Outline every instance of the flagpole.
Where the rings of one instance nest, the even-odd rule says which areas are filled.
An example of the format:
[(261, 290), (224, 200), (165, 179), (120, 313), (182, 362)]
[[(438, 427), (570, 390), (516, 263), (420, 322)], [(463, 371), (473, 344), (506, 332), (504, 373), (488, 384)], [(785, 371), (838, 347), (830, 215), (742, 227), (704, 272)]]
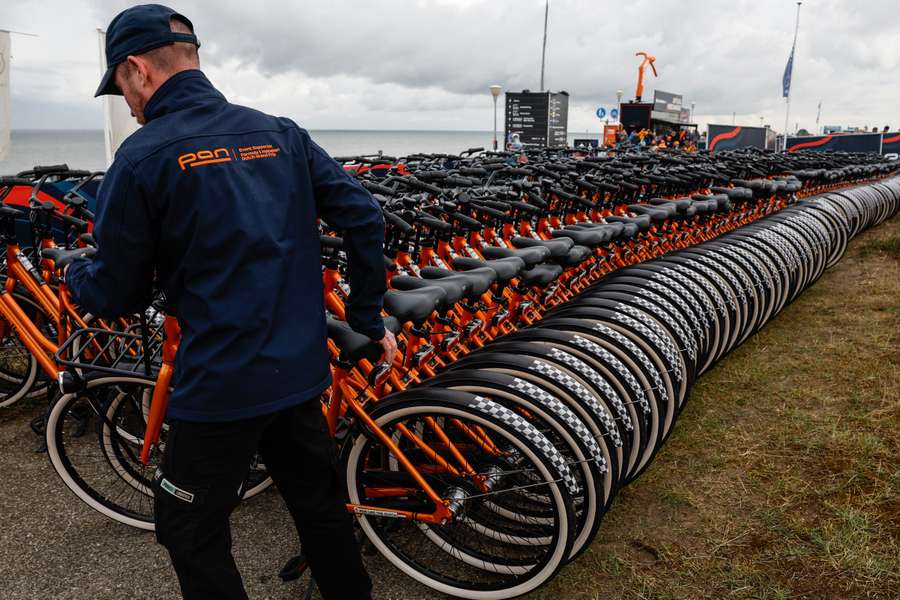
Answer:
[(547, 37), (547, 29), (549, 10), (549, 0), (546, 0), (545, 7), (545, 15), (543, 35), (541, 64), (540, 83), (540, 91), (543, 92), (544, 88), (545, 61)]
[[(791, 53), (791, 71), (790, 78), (793, 79), (793, 69), (797, 37), (798, 38), (800, 9), (802, 2), (798, 1), (795, 28), (795, 33)], [(789, 123), (790, 103), (790, 87), (788, 87), (786, 99), (786, 109), (783, 150), (787, 151), (787, 143)]]
[(820, 134), (819, 127), (820, 117), (821, 113), (822, 101), (820, 100), (818, 104), (816, 120), (816, 134)]

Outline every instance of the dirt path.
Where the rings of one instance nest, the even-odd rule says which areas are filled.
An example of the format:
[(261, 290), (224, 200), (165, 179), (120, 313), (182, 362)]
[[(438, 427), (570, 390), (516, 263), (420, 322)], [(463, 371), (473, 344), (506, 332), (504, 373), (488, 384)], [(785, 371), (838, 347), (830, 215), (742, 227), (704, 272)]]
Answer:
[[(534, 598), (900, 598), (900, 369), (900, 217), (855, 239), (846, 258), (770, 324), (699, 381), (672, 437), (645, 475), (621, 494), (606, 518), (596, 544)], [(111, 522), (82, 505), (61, 485), (26, 424), (41, 408), (33, 403), (0, 412), (0, 597), (7, 600), (58, 599), (173, 599), (179, 596), (166, 556), (152, 536)], [(301, 586), (282, 583), (275, 574), (297, 547), (287, 516), (276, 493), (267, 493), (241, 506), (234, 517), (235, 554), (252, 599), (296, 599)], [(366, 560), (376, 582), (376, 598), (434, 598), (377, 556)]]

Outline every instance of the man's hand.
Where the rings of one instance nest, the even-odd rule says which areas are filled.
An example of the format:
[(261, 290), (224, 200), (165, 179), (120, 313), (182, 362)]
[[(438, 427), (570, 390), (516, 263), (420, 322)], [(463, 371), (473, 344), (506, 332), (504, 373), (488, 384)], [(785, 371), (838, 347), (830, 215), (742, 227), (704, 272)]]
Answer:
[(396, 339), (393, 333), (386, 329), (385, 334), (377, 343), (382, 347), (383, 353), (383, 362), (389, 365), (393, 363), (397, 350), (397, 344)]

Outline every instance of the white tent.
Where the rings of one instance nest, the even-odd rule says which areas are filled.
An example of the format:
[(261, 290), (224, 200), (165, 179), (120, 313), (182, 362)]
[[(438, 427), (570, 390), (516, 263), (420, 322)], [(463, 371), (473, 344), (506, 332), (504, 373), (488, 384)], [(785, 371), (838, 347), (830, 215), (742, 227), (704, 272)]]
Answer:
[[(118, 146), (139, 127), (123, 97), (108, 95), (103, 97), (105, 105), (105, 117), (104, 132), (107, 164), (111, 164)], [(101, 77), (106, 70), (105, 43), (105, 31), (97, 28), (98, 35), (100, 68)]]
[(10, 103), (10, 89), (9, 85), (10, 77), (10, 33), (7, 31), (0, 31), (0, 160), (4, 160), (8, 157), (10, 146), (10, 132), (11, 126)]

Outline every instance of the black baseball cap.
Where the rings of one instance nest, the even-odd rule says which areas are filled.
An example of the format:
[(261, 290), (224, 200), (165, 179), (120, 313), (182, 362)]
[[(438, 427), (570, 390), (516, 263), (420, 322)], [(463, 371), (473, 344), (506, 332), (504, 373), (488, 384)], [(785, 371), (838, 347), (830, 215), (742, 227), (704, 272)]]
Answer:
[(190, 20), (168, 7), (156, 4), (147, 4), (131, 7), (121, 12), (112, 20), (106, 32), (105, 44), (107, 67), (94, 97), (105, 95), (123, 95), (115, 83), (115, 68), (130, 55), (136, 55), (177, 42), (193, 43), (199, 47), (200, 43), (194, 34), (177, 32), (172, 31), (170, 21), (174, 18), (183, 22), (193, 30), (193, 26)]

